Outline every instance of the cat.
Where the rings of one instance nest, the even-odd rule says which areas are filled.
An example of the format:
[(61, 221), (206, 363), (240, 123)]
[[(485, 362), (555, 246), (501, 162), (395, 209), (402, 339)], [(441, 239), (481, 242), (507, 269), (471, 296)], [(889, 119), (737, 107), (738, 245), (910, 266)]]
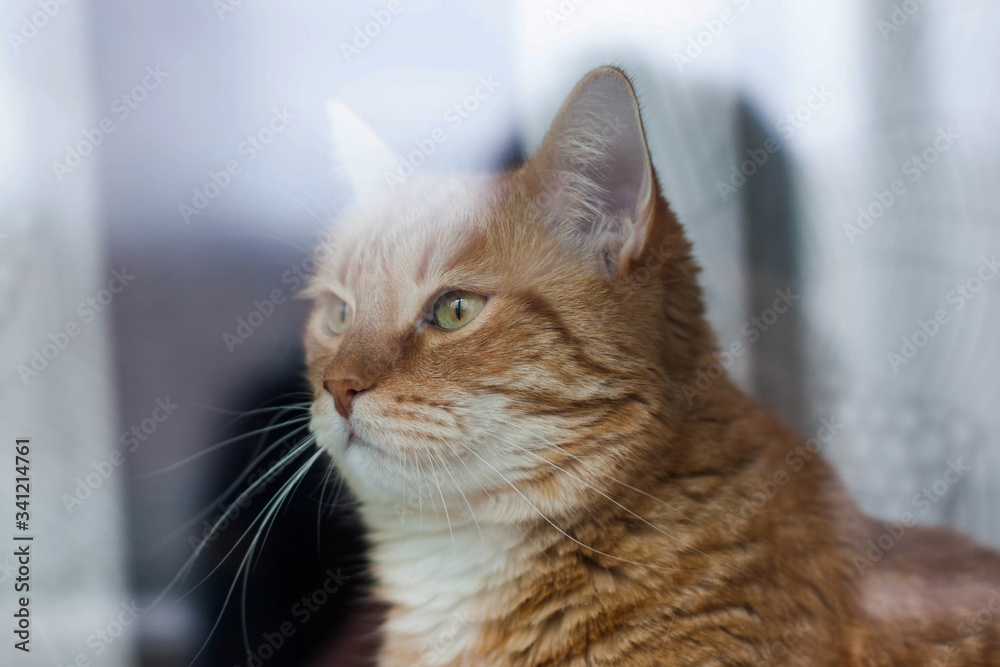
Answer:
[[(370, 545), (374, 595), (386, 608), (377, 659), (380, 666), (761, 665), (1000, 665), (1000, 555), (949, 530), (875, 521), (858, 511), (827, 462), (720, 374), (689, 241), (660, 192), (632, 84), (620, 70), (605, 66), (586, 75), (567, 98), (534, 156), (514, 171), (461, 178), (415, 178), (336, 225), (305, 295), (314, 300), (305, 333), (307, 376), (315, 394), (309, 423), (319, 445), (330, 454), (358, 502)], [(753, 501), (769, 483), (775, 491), (761, 502)]]

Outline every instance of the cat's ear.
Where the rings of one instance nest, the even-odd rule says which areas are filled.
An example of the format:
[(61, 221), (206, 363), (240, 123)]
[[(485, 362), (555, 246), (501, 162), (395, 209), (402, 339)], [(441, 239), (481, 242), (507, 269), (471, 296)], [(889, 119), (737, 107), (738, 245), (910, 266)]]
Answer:
[(335, 100), (328, 100), (327, 105), (327, 116), (333, 141), (337, 168), (348, 180), (353, 192), (356, 204), (384, 193), (388, 188), (385, 178), (385, 173), (394, 172), (398, 167), (398, 159), (391, 149), (382, 142), (374, 131), (345, 105)]
[(638, 258), (646, 243), (656, 206), (657, 190), (636, 96), (628, 78), (617, 68), (603, 67), (586, 74), (561, 107), (533, 160), (540, 181), (541, 195), (545, 199), (549, 223), (584, 251), (598, 254), (606, 270), (614, 274), (632, 259)]

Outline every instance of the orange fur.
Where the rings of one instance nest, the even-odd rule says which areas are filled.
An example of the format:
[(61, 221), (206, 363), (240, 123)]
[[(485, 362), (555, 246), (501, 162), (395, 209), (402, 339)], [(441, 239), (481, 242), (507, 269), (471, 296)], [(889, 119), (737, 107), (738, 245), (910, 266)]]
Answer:
[[(586, 144), (602, 99), (639, 114), (622, 73), (606, 67), (587, 76), (568, 101), (535, 159), (513, 173), (440, 183), (416, 182), (339, 228), (312, 290), (318, 302), (305, 334), (309, 377), (316, 394), (312, 427), (358, 496), (370, 534), (376, 594), (388, 607), (379, 665), (1000, 665), (1000, 556), (944, 529), (909, 528), (880, 561), (863, 568), (856, 560), (885, 529), (859, 512), (826, 462), (802, 450), (802, 441), (720, 376), (705, 390), (694, 383), (699, 371), (711, 367), (716, 349), (705, 318), (689, 242), (652, 180), (623, 191), (639, 200), (629, 214), (603, 205), (602, 160), (613, 147), (608, 141)], [(482, 312), (462, 328), (445, 332), (426, 322), (428, 305), (445, 289), (470, 289), (490, 298)], [(335, 337), (323, 330), (323, 308), (330, 291), (352, 305), (356, 317), (350, 331)], [(348, 376), (361, 389), (348, 422), (337, 414), (323, 382)], [(787, 471), (773, 497), (754, 511), (740, 510), (779, 471)], [(618, 155), (620, 171), (637, 168), (634, 151)]]

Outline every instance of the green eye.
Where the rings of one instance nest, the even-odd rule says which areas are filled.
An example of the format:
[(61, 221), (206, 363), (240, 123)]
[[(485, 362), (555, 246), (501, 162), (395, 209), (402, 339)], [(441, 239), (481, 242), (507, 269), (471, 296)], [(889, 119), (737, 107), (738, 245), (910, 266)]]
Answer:
[(327, 329), (331, 334), (338, 335), (347, 331), (351, 326), (353, 322), (353, 310), (350, 305), (335, 295), (330, 298), (325, 311), (325, 325)]
[(486, 302), (486, 298), (480, 295), (464, 291), (452, 291), (443, 295), (438, 299), (433, 308), (433, 323), (440, 328), (447, 330), (453, 330), (465, 325), (475, 317), (482, 309)]

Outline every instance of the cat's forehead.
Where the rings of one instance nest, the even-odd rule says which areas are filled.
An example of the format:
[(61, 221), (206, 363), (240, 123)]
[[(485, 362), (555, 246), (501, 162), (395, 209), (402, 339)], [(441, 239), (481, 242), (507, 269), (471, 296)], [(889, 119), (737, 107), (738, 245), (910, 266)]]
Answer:
[(440, 279), (455, 262), (456, 258), (473, 237), (484, 230), (495, 208), (497, 196), (495, 179), (483, 178), (424, 180), (403, 185), (347, 217), (334, 227), (326, 244), (326, 252), (317, 272), (317, 279), (333, 288), (347, 290), (356, 298), (370, 290), (384, 291), (388, 287), (396, 289)]

